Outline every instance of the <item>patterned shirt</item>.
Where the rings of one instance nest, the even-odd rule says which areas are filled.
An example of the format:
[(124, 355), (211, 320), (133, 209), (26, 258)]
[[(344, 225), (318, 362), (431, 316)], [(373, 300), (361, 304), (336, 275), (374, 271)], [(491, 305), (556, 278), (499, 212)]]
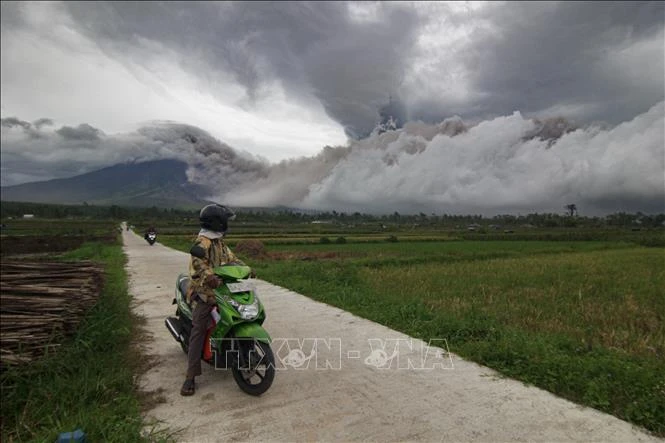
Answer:
[(213, 268), (221, 266), (225, 264), (233, 262), (244, 265), (244, 263), (236, 257), (227, 245), (223, 242), (222, 238), (211, 239), (199, 234), (191, 250), (197, 247), (201, 248), (204, 252), (204, 258), (200, 258), (192, 254), (190, 258), (189, 273), (191, 281), (190, 287), (187, 296), (187, 300), (191, 302), (191, 298), (195, 292), (205, 303), (213, 303), (215, 299), (214, 290), (204, 284), (207, 277), (214, 274)]

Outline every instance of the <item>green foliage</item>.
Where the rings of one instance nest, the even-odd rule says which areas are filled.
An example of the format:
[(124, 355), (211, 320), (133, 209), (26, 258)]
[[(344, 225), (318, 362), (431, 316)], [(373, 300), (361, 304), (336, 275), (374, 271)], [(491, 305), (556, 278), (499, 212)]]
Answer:
[[(330, 260), (265, 260), (252, 263), (263, 278), (421, 339), (446, 338), (453, 352), (493, 368), (508, 376), (533, 384), (576, 402), (607, 412), (665, 436), (665, 331), (663, 325), (665, 274), (665, 257), (660, 249), (637, 247), (626, 242), (461, 241), (451, 242), (345, 245), (343, 250), (356, 255)], [(275, 246), (267, 249), (305, 253), (341, 251), (341, 245)]]
[[(518, 216), (507, 214), (498, 215), (490, 218), (479, 215), (434, 214), (401, 214), (397, 212), (382, 215), (328, 211), (311, 211), (307, 212), (277, 207), (279, 208), (235, 208), (238, 215), (237, 222), (255, 224), (268, 228), (280, 224), (291, 226), (299, 224), (306, 231), (311, 232), (318, 229), (326, 230), (353, 227), (355, 231), (371, 232), (380, 232), (385, 229), (432, 229), (430, 228), (466, 230), (467, 225), (478, 224), (483, 228), (512, 229), (525, 227), (548, 228), (622, 228), (662, 229), (665, 225), (665, 213), (653, 214), (619, 212), (602, 217), (586, 217), (577, 213), (573, 218), (567, 210), (560, 214), (550, 213), (534, 213)], [(81, 205), (60, 205), (3, 201), (0, 207), (0, 217), (4, 219), (8, 217), (21, 217), (25, 214), (33, 214), (37, 217), (54, 219), (69, 218), (128, 220), (135, 224), (179, 221), (189, 223), (194, 227), (198, 226), (198, 209), (178, 208), (160, 208), (155, 206), (142, 208), (113, 205), (103, 206), (85, 204)]]
[(86, 432), (89, 441), (109, 441), (124, 442), (143, 441), (141, 435), (142, 421), (134, 381), (138, 359), (131, 354), (130, 347), (134, 322), (130, 309), (131, 298), (128, 294), (124, 267), (125, 261), (121, 246), (96, 243), (87, 243), (77, 250), (61, 257), (66, 260), (87, 259), (103, 263), (105, 268), (105, 285), (97, 303), (87, 315), (73, 338), (62, 345), (56, 353), (19, 368), (7, 370), (1, 374), (2, 394), (2, 441), (55, 441), (59, 433), (81, 428)]
[[(567, 398), (597, 408), (665, 435), (664, 331), (662, 314), (665, 260), (662, 253), (665, 215), (619, 214), (602, 218), (548, 214), (498, 217), (394, 214), (384, 216), (336, 213), (305, 214), (286, 210), (239, 210), (227, 241), (232, 246), (242, 239), (258, 239), (267, 246), (267, 259), (250, 261), (261, 277), (420, 338), (446, 337), (454, 352)], [(133, 359), (127, 359), (129, 303), (122, 265), (116, 260), (121, 248), (93, 243), (68, 256), (105, 261), (110, 284), (76, 339), (62, 347), (57, 358), (46, 359), (25, 371), (3, 373), (2, 439), (51, 441), (57, 432), (83, 426), (94, 441), (137, 441), (140, 424), (132, 383)], [(122, 208), (84, 206), (27, 205), (2, 202), (3, 234), (23, 235), (48, 232), (86, 235), (92, 227), (107, 236), (109, 220), (125, 219), (140, 233), (151, 224), (157, 227), (160, 242), (187, 252), (199, 229), (197, 211), (132, 208), (123, 213)], [(270, 252), (341, 252), (346, 259), (270, 260)], [(35, 220), (7, 220), (25, 213), (35, 213)], [(482, 225), (478, 232), (467, 232), (467, 223)], [(62, 224), (52, 220), (73, 217)]]
[(3, 201), (0, 207), (0, 217), (4, 219), (9, 217), (20, 218), (25, 214), (33, 214), (36, 218), (49, 219), (102, 219), (123, 220), (132, 218), (137, 219), (147, 218), (162, 219), (177, 217), (198, 217), (198, 210), (174, 209), (168, 209), (153, 207), (147, 208), (123, 207), (116, 205), (103, 206), (99, 205), (90, 205), (86, 203), (82, 205), (67, 205)]
[(119, 231), (117, 224), (107, 219), (97, 220), (68, 219), (64, 220), (42, 219), (37, 218), (33, 219), (16, 219), (3, 221), (3, 225), (2, 234), (8, 236), (23, 236), (27, 235), (46, 236), (50, 235), (65, 236), (78, 236), (88, 238), (96, 236), (106, 236), (111, 235), (115, 237)]
[(513, 233), (487, 233), (477, 232), (460, 234), (460, 237), (465, 240), (488, 241), (504, 240), (511, 241), (519, 240), (542, 241), (561, 241), (565, 242), (574, 241), (603, 241), (630, 242), (645, 246), (654, 246), (656, 247), (665, 246), (665, 230), (637, 231), (614, 230), (602, 229), (586, 229), (584, 230), (555, 230), (537, 231)]
[(347, 241), (345, 237), (339, 236), (341, 237), (337, 237), (337, 240), (336, 238), (335, 243), (340, 244), (345, 244)]

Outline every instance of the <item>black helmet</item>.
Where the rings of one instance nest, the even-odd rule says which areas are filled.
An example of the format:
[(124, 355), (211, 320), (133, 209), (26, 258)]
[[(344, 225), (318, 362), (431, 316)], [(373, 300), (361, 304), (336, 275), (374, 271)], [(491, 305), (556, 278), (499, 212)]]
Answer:
[(235, 214), (232, 210), (225, 206), (217, 204), (211, 204), (204, 207), (200, 212), (199, 218), (201, 227), (212, 231), (225, 233), (228, 227), (228, 220), (232, 220), (235, 218)]

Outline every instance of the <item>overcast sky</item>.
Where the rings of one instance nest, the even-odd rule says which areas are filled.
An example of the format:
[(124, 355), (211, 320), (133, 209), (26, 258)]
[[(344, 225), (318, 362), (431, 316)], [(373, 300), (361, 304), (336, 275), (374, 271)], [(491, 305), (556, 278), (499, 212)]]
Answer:
[[(346, 150), (323, 151), (324, 145), (360, 151), (355, 140), (367, 137), (379, 121), (379, 110), (393, 97), (393, 109), (402, 122), (419, 120), (434, 125), (457, 115), (468, 125), (561, 116), (581, 128), (602, 124), (607, 133), (637, 117), (661, 112), (665, 93), (665, 3), (657, 2), (384, 2), (380, 3), (306, 2), (112, 2), (1, 2), (2, 185), (71, 175), (122, 161), (125, 154), (137, 159), (173, 155), (178, 150), (162, 148), (164, 134), (182, 134), (183, 125), (215, 139), (213, 144), (266, 172), (281, 162), (328, 160), (328, 167), (312, 168), (300, 196), (311, 205), (324, 205), (325, 185), (341, 172), (332, 169), (329, 157), (349, 159)], [(657, 117), (654, 141), (631, 148), (655, 156), (656, 166), (664, 163)], [(418, 163), (414, 163), (404, 188), (414, 193), (427, 187), (416, 181)], [(470, 167), (465, 164), (451, 165), (449, 156), (444, 164), (455, 172)], [(461, 183), (439, 183), (448, 191)], [(663, 169), (649, 180), (663, 180)], [(356, 195), (357, 205), (362, 206), (364, 197)], [(571, 149), (570, 155), (587, 155)], [(346, 198), (334, 195), (341, 205)]]

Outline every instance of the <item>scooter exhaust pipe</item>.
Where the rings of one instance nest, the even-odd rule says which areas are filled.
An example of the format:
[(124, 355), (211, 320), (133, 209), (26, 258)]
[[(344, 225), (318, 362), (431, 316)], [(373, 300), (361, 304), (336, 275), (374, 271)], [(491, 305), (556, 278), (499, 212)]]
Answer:
[(177, 342), (182, 342), (183, 338), (181, 335), (181, 327), (180, 323), (178, 319), (173, 317), (168, 317), (170, 318), (165, 319), (165, 325), (173, 337)]

